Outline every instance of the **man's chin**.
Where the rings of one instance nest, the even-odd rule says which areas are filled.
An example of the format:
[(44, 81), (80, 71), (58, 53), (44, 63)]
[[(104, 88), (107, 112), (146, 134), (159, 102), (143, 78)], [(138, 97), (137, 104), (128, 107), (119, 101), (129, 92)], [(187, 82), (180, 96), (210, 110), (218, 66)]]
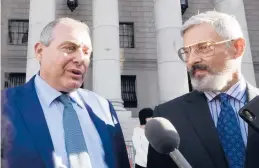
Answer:
[(221, 77), (212, 75), (206, 75), (202, 76), (196, 77), (191, 78), (192, 88), (198, 91), (204, 92), (211, 91), (218, 91), (222, 89), (227, 83), (227, 80), (225, 80)]
[(69, 88), (69, 90), (74, 90), (80, 88), (82, 86), (82, 82), (80, 81), (72, 81), (67, 84), (67, 88)]

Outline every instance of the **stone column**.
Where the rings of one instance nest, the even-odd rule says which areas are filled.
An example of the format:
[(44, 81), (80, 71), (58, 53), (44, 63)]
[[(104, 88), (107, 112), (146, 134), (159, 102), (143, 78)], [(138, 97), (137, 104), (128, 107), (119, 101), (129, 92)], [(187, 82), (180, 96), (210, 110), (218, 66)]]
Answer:
[(1, 79), (0, 86), (1, 91), (4, 87), (4, 79), (5, 81), (4, 74), (5, 76), (4, 72), (3, 63), (4, 62), (3, 60), (5, 56), (5, 55), (4, 51), (6, 50), (2, 50), (2, 46), (4, 46), (4, 42), (3, 38), (4, 39), (2, 35), (5, 34), (5, 31), (2, 31), (4, 27), (3, 17), (4, 18), (5, 18), (3, 14), (2, 16), (2, 12), (6, 11), (3, 9), (2, 8), (2, 2), (3, 4), (5, 3), (1, 1), (0, 4), (0, 9), (2, 10), (0, 14), (1, 19), (0, 22), (1, 26), (0, 24), (0, 41), (1, 39), (0, 43), (1, 41), (0, 46), (0, 51), (1, 53), (0, 58), (1, 56), (0, 61), (0, 81)]
[(112, 0), (108, 1), (102, 0), (94, 0), (93, 3), (93, 91), (103, 96), (111, 101), (115, 107), (116, 111), (125, 111), (122, 100), (121, 95), (121, 88), (120, 57), (119, 34), (119, 25), (118, 4), (118, 0)]
[(35, 56), (34, 50), (34, 46), (36, 43), (40, 38), (40, 34), (42, 30), (47, 24), (55, 19), (56, 1), (54, 0), (30, 0), (30, 4), (29, 23), (29, 32), (28, 41), (27, 58), (26, 77), (26, 81), (27, 81), (34, 75), (39, 71), (39, 64)]
[(249, 35), (248, 33), (246, 17), (243, 0), (214, 0), (215, 6), (216, 11), (223, 12), (229, 14), (234, 15), (240, 24), (242, 28), (246, 42), (246, 47), (245, 54), (242, 61), (242, 72), (245, 78), (248, 82), (254, 86), (256, 86), (256, 82), (255, 77), (253, 62), (250, 45)]
[(124, 108), (123, 103), (121, 96), (121, 83), (120, 60), (119, 31), (119, 23), (118, 4), (118, 0), (112, 0), (108, 1), (102, 0), (94, 0), (93, 3), (93, 87), (93, 91), (110, 100), (113, 104), (119, 118), (125, 140), (130, 141), (132, 136), (133, 130), (138, 123), (137, 119), (133, 119), (131, 116), (131, 111), (128, 111)]
[(178, 49), (183, 46), (183, 42), (182, 38), (180, 34), (180, 30), (182, 25), (182, 21), (180, 0), (154, 0), (154, 7), (155, 21), (157, 44), (157, 53), (158, 75), (158, 80), (160, 96), (160, 101), (161, 103), (165, 102), (189, 92), (188, 84), (188, 80), (186, 66), (179, 58), (177, 54)]

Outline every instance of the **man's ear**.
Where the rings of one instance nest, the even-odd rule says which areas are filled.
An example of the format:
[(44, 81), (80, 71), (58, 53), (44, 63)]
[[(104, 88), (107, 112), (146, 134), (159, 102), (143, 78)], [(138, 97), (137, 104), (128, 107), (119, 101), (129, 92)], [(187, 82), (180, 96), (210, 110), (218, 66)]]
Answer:
[(233, 45), (234, 49), (234, 56), (235, 58), (239, 58), (239, 57), (243, 56), (244, 52), (245, 52), (246, 42), (244, 38), (239, 38), (235, 40)]
[(34, 47), (36, 59), (39, 61), (40, 64), (42, 59), (43, 54), (43, 50), (45, 47), (41, 42), (37, 42)]

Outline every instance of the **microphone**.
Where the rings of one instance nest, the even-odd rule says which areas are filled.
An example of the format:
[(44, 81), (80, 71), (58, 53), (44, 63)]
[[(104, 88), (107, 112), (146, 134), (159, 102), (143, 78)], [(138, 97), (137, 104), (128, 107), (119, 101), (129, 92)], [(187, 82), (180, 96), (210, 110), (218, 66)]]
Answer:
[(192, 168), (188, 162), (180, 152), (178, 149), (180, 143), (180, 139), (179, 135), (174, 127), (171, 123), (171, 122), (164, 118), (160, 117), (156, 117), (151, 119), (146, 123), (145, 130), (145, 135), (148, 140), (150, 144), (158, 153), (163, 154), (169, 154), (169, 155), (173, 160), (179, 168)]
[(245, 105), (239, 110), (239, 116), (250, 126), (259, 134), (259, 120), (255, 114), (256, 111), (259, 111), (259, 96), (257, 96), (254, 98)]

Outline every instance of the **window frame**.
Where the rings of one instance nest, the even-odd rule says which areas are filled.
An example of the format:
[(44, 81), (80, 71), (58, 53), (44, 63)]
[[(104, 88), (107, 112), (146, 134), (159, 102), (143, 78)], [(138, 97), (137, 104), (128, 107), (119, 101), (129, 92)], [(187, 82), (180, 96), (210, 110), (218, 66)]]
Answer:
[[(124, 103), (124, 107), (127, 108), (137, 108), (138, 106), (137, 92), (136, 89), (137, 91), (136, 80), (136, 75), (121, 75), (121, 93), (122, 99)], [(133, 94), (130, 96), (133, 96), (133, 100), (131, 101), (130, 102), (130, 98), (127, 102), (126, 97), (127, 96), (130, 94)], [(129, 85), (130, 86), (123, 86), (126, 81), (128, 81)], [(132, 87), (129, 89), (130, 88), (125, 89), (127, 87)], [(130, 90), (132, 91), (129, 91)]]
[[(119, 22), (119, 38), (120, 48), (135, 48), (135, 33), (134, 26), (134, 22)], [(128, 35), (123, 34), (125, 33), (121, 34), (121, 30), (120, 27), (122, 25), (132, 26), (132, 36), (131, 36), (127, 34)], [(128, 45), (126, 46), (125, 47), (124, 42), (123, 40), (123, 44), (121, 47), (121, 38), (124, 37), (122, 38), (127, 37), (127, 39), (133, 38), (132, 39), (132, 44), (130, 47), (129, 42), (128, 40)], [(123, 30), (125, 30), (124, 28)]]
[[(8, 19), (8, 45), (21, 46), (26, 46), (28, 45), (29, 27), (29, 20), (27, 19)], [(23, 34), (22, 37), (23, 39), (26, 34), (27, 36), (27, 41), (24, 43), (20, 42), (22, 43), (14, 43), (13, 41), (17, 39), (12, 38), (14, 33)], [(23, 31), (20, 32), (19, 29), (19, 24), (18, 26), (18, 30), (17, 32), (13, 32), (11, 31), (12, 25), (11, 27), (12, 23), (11, 25), (12, 22), (16, 22), (20, 23), (20, 21), (23, 25)], [(27, 27), (24, 26), (27, 22), (28, 23), (28, 27)], [(27, 33), (26, 31), (25, 27), (26, 28), (27, 28)]]

